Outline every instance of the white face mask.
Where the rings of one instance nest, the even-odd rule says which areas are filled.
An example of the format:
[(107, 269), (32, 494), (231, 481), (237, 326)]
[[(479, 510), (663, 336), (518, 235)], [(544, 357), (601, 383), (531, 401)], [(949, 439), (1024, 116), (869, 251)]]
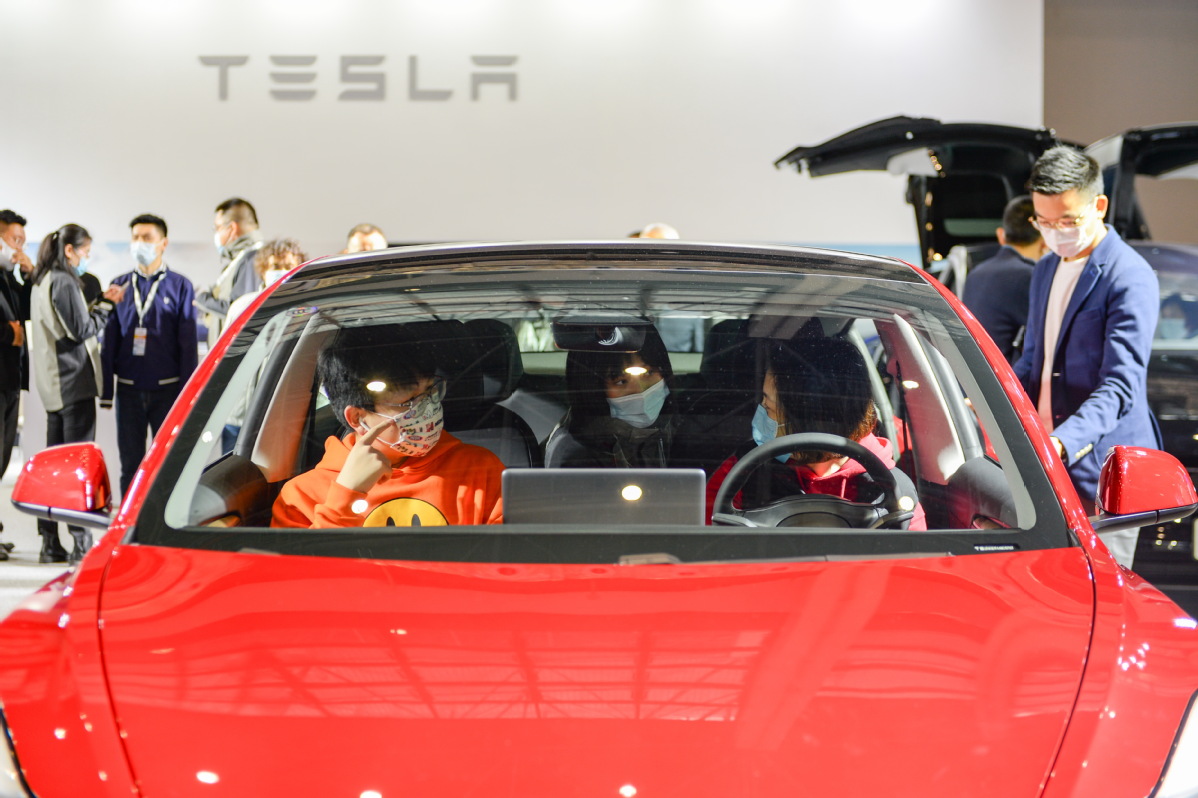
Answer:
[(1186, 337), (1186, 323), (1185, 319), (1177, 318), (1161, 318), (1158, 323), (1156, 334), (1157, 339), (1182, 339)]
[(218, 253), (223, 254), (225, 250), (225, 246), (221, 239), (222, 239), (220, 229), (214, 233), (214, 243), (216, 250), (217, 248)]
[(11, 246), (4, 239), (0, 238), (0, 267), (10, 270), (13, 265), (13, 260), (16, 250)]
[(1079, 227), (1063, 230), (1057, 230), (1049, 228), (1044, 229), (1042, 233), (1045, 243), (1055, 254), (1066, 260), (1075, 258), (1088, 247), (1094, 236), (1089, 230), (1088, 224)]
[(158, 256), (157, 245), (149, 242), (132, 242), (130, 248), (131, 254), (135, 261), (141, 266), (148, 266), (156, 260)]
[(641, 392), (607, 399), (611, 415), (615, 419), (621, 420), (636, 428), (647, 428), (655, 423), (663, 407), (668, 394), (668, 389), (663, 379)]

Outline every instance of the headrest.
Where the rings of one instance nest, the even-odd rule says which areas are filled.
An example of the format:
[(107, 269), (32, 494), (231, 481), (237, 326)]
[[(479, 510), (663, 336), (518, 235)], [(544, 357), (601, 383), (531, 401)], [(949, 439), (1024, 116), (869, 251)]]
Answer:
[(488, 399), (501, 400), (510, 396), (523, 376), (523, 366), (516, 334), (512, 327), (498, 319), (474, 319), (464, 323), (468, 334), (473, 340), (475, 350), (478, 357), (483, 381), (483, 394)]

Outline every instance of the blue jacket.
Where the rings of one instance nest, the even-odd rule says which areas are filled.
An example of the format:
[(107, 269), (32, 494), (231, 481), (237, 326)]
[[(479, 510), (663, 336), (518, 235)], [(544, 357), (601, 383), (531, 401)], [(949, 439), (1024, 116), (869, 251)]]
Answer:
[(982, 262), (969, 272), (961, 299), (986, 330), (1002, 353), (1012, 362), (1017, 359), (1021, 348), (1016, 342), (1027, 322), (1030, 286), (1035, 263), (1025, 258), (1010, 246), (1003, 246), (995, 256)]
[[(1084, 499), (1094, 500), (1101, 467), (1110, 446), (1125, 445), (1160, 448), (1160, 434), (1147, 402), (1146, 376), (1160, 305), (1158, 281), (1150, 266), (1108, 226), (1106, 236), (1091, 254), (1066, 309), (1053, 361), (1052, 390), (1053, 435), (1064, 444), (1065, 462), (1077, 490)], [(1017, 375), (1035, 404), (1039, 395), (1044, 357), (1044, 323), (1051, 285), (1061, 258), (1051, 253), (1038, 262), (1032, 280), (1024, 354), (1014, 367)]]
[[(101, 353), (104, 372), (102, 402), (110, 402), (113, 396), (113, 379), (139, 390), (177, 389), (194, 371), (198, 361), (194, 289), (189, 280), (165, 267), (157, 278), (161, 283), (143, 319), (147, 331), (145, 355), (133, 355), (135, 330), (139, 325), (133, 288), (127, 288), (123, 298), (109, 318), (103, 336)], [(154, 281), (136, 272), (130, 272), (114, 278), (112, 285), (127, 285), (135, 278), (143, 301), (149, 296)]]

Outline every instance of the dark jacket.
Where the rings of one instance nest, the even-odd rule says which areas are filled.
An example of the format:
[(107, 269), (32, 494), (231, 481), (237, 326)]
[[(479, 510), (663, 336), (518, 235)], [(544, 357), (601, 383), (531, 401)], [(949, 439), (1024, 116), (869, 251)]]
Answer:
[(995, 256), (980, 263), (969, 273), (961, 299), (986, 330), (999, 349), (1010, 362), (1017, 360), (1022, 347), (1022, 333), (1027, 323), (1030, 288), (1035, 262), (1025, 258), (1010, 246), (1003, 246)]
[(0, 392), (10, 393), (27, 388), (27, 375), (25, 371), (24, 356), (25, 346), (14, 346), (16, 334), (10, 322), (22, 322), (20, 286), (16, 284), (10, 271), (0, 268)]
[[(1105, 237), (1089, 256), (1064, 314), (1053, 361), (1052, 386), (1053, 435), (1063, 443), (1067, 468), (1080, 495), (1089, 501), (1094, 498), (1103, 461), (1110, 447), (1119, 444), (1154, 448), (1160, 446), (1159, 432), (1146, 400), (1146, 376), (1159, 310), (1160, 298), (1157, 277), (1146, 261), (1109, 226)], [(1029, 316), (1023, 354), (1014, 370), (1035, 405), (1039, 394), (1044, 360), (1044, 325), (1049, 293), (1061, 258), (1053, 253), (1038, 261), (1031, 285)]]
[(654, 425), (644, 428), (636, 428), (621, 420), (605, 417), (595, 418), (581, 424), (573, 424), (570, 411), (545, 442), (545, 463), (547, 467), (666, 467), (670, 462), (670, 451), (677, 420), (668, 403)]
[[(197, 333), (193, 286), (188, 279), (164, 266), (162, 270), (148, 278), (137, 272), (122, 274), (113, 280), (113, 285), (129, 285), (122, 300), (108, 319), (102, 343), (102, 359), (104, 374), (102, 401), (113, 399), (113, 377), (122, 384), (144, 391), (173, 388), (190, 377), (197, 364)], [(134, 279), (143, 303), (153, 296), (140, 323), (147, 331), (144, 355), (134, 355), (135, 331), (139, 324), (135, 293), (131, 284)]]

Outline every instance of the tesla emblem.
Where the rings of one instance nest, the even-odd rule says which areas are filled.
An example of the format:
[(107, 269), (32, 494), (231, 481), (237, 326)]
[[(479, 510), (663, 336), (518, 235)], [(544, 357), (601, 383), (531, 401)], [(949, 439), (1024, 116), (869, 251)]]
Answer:
[[(270, 55), (264, 60), (271, 81), (270, 96), (275, 101), (310, 101), (317, 98), (316, 80), (321, 66), (316, 55)], [(335, 97), (339, 101), (383, 101), (387, 99), (389, 73), (384, 68), (387, 55), (342, 55), (337, 62), (337, 71), (342, 88)], [(509, 55), (472, 55), (467, 73), (471, 101), (480, 101), (485, 95), (506, 96), (508, 102), (517, 102), (518, 92), (517, 73), (513, 70), (519, 56)], [(217, 100), (227, 101), (235, 87), (238, 72), (249, 65), (251, 57), (247, 55), (203, 55), (198, 57), (202, 66), (216, 68)], [(407, 59), (405, 99), (409, 101), (450, 101), (457, 89), (423, 82), (418, 55), (409, 55)]]

